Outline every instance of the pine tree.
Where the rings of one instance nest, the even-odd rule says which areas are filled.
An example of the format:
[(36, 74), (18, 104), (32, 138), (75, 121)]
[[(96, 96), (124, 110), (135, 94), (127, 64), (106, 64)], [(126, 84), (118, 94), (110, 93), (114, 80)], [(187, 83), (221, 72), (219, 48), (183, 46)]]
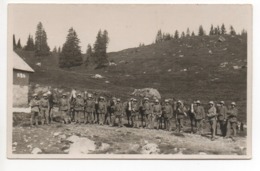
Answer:
[(178, 30), (176, 30), (174, 36), (175, 39), (178, 39), (179, 38), (179, 34)]
[(13, 33), (13, 49), (15, 50), (17, 48), (15, 36)]
[(184, 38), (185, 37), (185, 33), (183, 32), (182, 31), (181, 38)]
[(92, 46), (89, 44), (88, 43), (86, 54), (86, 58), (85, 65), (89, 65), (94, 63), (93, 59), (93, 55)]
[(236, 35), (236, 32), (232, 25), (230, 27), (230, 35)]
[(193, 30), (191, 35), (192, 37), (196, 35), (195, 34)]
[(190, 32), (189, 28), (187, 28), (186, 33), (186, 37), (190, 37)]
[(243, 35), (247, 35), (247, 31), (244, 29), (242, 29), (241, 33), (242, 37)]
[(21, 49), (22, 48), (21, 43), (19, 38), (16, 48)]
[(25, 47), (24, 48), (25, 50), (30, 51), (34, 51), (35, 49), (33, 37), (29, 34), (27, 41), (27, 43)]
[(57, 53), (57, 49), (56, 46), (55, 46), (52, 52), (55, 53)]
[(63, 45), (62, 50), (59, 56), (59, 66), (62, 68), (69, 68), (74, 66), (78, 66), (82, 64), (83, 62), (83, 60), (81, 52), (81, 48), (79, 45), (80, 41), (74, 29), (72, 28), (70, 28), (67, 36), (66, 41)]
[(220, 27), (218, 25), (217, 27), (217, 35), (220, 35), (221, 33)]
[(212, 24), (210, 30), (209, 35), (214, 35), (214, 28)]
[(162, 32), (160, 29), (157, 33), (155, 43), (158, 43), (163, 41), (163, 37)]
[(47, 43), (47, 35), (45, 31), (41, 22), (39, 22), (37, 26), (37, 29), (35, 35), (35, 55), (38, 56), (44, 56), (49, 55), (50, 49)]
[(199, 26), (199, 30), (198, 34), (199, 36), (203, 36), (206, 35), (202, 25)]
[(109, 33), (105, 30), (102, 35), (102, 31), (100, 29), (97, 35), (96, 40), (94, 44), (94, 49), (93, 47), (94, 51), (93, 55), (94, 61), (93, 59), (94, 63), (98, 66), (96, 67), (101, 67), (107, 64), (108, 63), (107, 54), (106, 49), (107, 51), (107, 46), (109, 42), (108, 34)]
[(61, 53), (61, 49), (59, 45), (58, 51), (59, 55)]
[(226, 29), (224, 23), (221, 25), (221, 33), (222, 35), (226, 34)]

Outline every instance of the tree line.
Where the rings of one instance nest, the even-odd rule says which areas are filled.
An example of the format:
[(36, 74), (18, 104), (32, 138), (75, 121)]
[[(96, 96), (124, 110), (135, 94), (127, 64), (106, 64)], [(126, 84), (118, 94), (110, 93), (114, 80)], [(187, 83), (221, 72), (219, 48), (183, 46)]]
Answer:
[[(82, 65), (83, 63), (87, 66), (101, 67), (108, 64), (107, 53), (107, 46), (109, 42), (109, 39), (107, 30), (99, 30), (97, 34), (95, 43), (94, 43), (93, 47), (89, 44), (87, 47), (87, 54), (86, 52), (87, 57), (85, 61), (83, 61), (83, 55), (81, 51), (80, 40), (75, 30), (71, 27), (68, 31), (67, 37), (65, 42), (61, 48), (54, 47), (53, 52), (54, 53), (58, 54), (59, 60), (59, 68), (68, 68)], [(36, 57), (42, 57), (50, 55), (50, 49), (47, 42), (47, 34), (41, 22), (39, 22), (36, 27), (35, 40), (34, 40), (33, 36), (29, 34), (26, 44), (23, 48), (19, 39), (17, 43), (16, 40), (15, 35), (13, 35), (13, 49), (23, 49), (29, 51), (34, 51)]]
[[(200, 25), (198, 31), (197, 35), (196, 35), (194, 31), (191, 32), (189, 28), (187, 28), (186, 32), (182, 31), (181, 33), (177, 30), (175, 30), (174, 34), (167, 33), (163, 33), (160, 28), (160, 31), (159, 29), (156, 35), (155, 42), (156, 43), (157, 43), (174, 39), (176, 39), (193, 36), (202, 36), (207, 36), (206, 32), (202, 25)], [(237, 35), (237, 34), (233, 26), (231, 24), (230, 29), (228, 34), (226, 28), (224, 24), (222, 24), (220, 28), (220, 26), (213, 27), (215, 26), (211, 25), (210, 30), (208, 35), (210, 36), (213, 35), (227, 35), (225, 34), (233, 35)], [(246, 35), (247, 33), (245, 29), (244, 29), (241, 31), (241, 35)]]

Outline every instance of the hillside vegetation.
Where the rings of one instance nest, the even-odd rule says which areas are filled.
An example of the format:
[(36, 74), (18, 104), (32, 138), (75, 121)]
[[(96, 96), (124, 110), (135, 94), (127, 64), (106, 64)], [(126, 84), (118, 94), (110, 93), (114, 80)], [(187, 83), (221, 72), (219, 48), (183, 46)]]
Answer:
[[(124, 99), (130, 96), (134, 89), (149, 87), (158, 89), (163, 98), (171, 98), (182, 99), (186, 103), (199, 99), (205, 104), (210, 100), (216, 101), (223, 100), (227, 103), (234, 101), (238, 104), (239, 112), (239, 120), (246, 121), (247, 64), (247, 40), (245, 36), (236, 36), (224, 35), (225, 41), (219, 41), (219, 36), (215, 35), (213, 36), (199, 36), (176, 39), (137, 48), (132, 48), (108, 54), (111, 65), (100, 69), (89, 69), (82, 65), (82, 66), (63, 70), (58, 67), (58, 55), (53, 53), (49, 56), (38, 58), (34, 57), (33, 52), (19, 50), (17, 51), (36, 72), (30, 76), (32, 85), (37, 84), (61, 88), (65, 89), (69, 91), (73, 88), (98, 92), (103, 93), (107, 96), (115, 95)], [(102, 79), (96, 79), (91, 77), (97, 73), (105, 77)], [(41, 67), (35, 64), (41, 61)]]

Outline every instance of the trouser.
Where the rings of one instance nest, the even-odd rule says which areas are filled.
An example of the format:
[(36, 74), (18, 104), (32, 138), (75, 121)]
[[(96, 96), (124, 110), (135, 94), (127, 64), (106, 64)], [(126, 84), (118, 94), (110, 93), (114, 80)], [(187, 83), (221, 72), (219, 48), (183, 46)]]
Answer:
[(237, 132), (236, 128), (237, 126), (237, 122), (232, 122), (228, 121), (227, 124), (227, 130), (226, 137), (231, 137), (231, 132), (233, 129), (233, 135), (236, 136)]
[(133, 125), (133, 127), (138, 128), (139, 128), (139, 114), (135, 113), (132, 113), (131, 117), (131, 121)]
[(114, 127), (116, 123), (116, 119), (118, 119), (118, 126), (120, 127), (124, 126), (122, 124), (122, 115), (114, 115), (110, 116), (112, 117), (112, 124)]
[(132, 125), (133, 127), (133, 123), (131, 121), (131, 114), (132, 112), (127, 110), (126, 113), (128, 124), (128, 125)]
[(203, 119), (197, 119), (194, 117), (190, 117), (191, 125), (191, 132), (194, 133), (195, 131), (194, 130), (194, 126), (196, 128), (196, 132), (200, 134), (201, 134), (203, 130), (202, 131), (203, 123)]
[(156, 123), (156, 127), (157, 129), (162, 128), (162, 119), (161, 115), (155, 115), (155, 118), (154, 119)]
[(151, 114), (148, 116), (149, 126), (150, 129), (154, 129), (154, 127), (157, 117), (155, 115)]
[(216, 123), (217, 123), (216, 119), (212, 120), (209, 120), (210, 125), (211, 127), (210, 126), (211, 130), (211, 134), (212, 138), (215, 138), (216, 132)]
[(61, 116), (64, 123), (67, 124), (71, 121), (71, 119), (68, 113), (68, 110), (61, 110)]
[(102, 125), (104, 124), (105, 120), (105, 113), (97, 113), (97, 122)]
[(75, 122), (81, 123), (83, 118), (84, 118), (84, 112), (81, 110), (75, 110)]
[(32, 111), (31, 114), (30, 123), (32, 127), (35, 121), (35, 123), (36, 127), (38, 125), (39, 113), (40, 112), (36, 112)]
[(71, 108), (70, 111), (69, 116), (70, 114), (71, 120), (71, 121), (75, 121), (75, 112), (74, 108)]
[(52, 105), (49, 109), (48, 114), (49, 112), (49, 117), (48, 118), (50, 123), (54, 122), (53, 121), (53, 110), (51, 109), (53, 109)]
[(41, 122), (43, 126), (46, 121), (46, 124), (49, 124), (49, 109), (47, 108), (41, 108)]
[(192, 115), (191, 117), (190, 115), (191, 129), (191, 133), (195, 133), (194, 128), (195, 126), (197, 129), (197, 124), (196, 119), (194, 115)]
[(87, 111), (83, 114), (85, 114), (84, 119), (84, 123), (93, 123), (94, 121), (94, 119), (93, 112), (87, 112)]
[[(225, 121), (223, 120), (218, 120), (217, 123), (217, 125), (219, 125), (221, 133), (222, 136), (226, 136), (226, 133), (227, 129), (226, 131), (227, 126)], [(216, 131), (217, 131), (217, 130), (216, 129)]]
[(183, 118), (177, 118), (178, 130), (176, 131), (181, 132), (184, 126), (183, 123)]
[(146, 127), (147, 128), (149, 124), (149, 120), (148, 117), (149, 119), (149, 114), (143, 114), (141, 117), (142, 123), (142, 127)]

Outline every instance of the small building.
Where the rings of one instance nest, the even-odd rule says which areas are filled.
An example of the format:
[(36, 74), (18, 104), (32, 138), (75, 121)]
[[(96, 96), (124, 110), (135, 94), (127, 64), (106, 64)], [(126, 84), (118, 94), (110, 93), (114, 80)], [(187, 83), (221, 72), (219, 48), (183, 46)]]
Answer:
[(13, 51), (12, 55), (13, 61), (13, 107), (28, 107), (28, 102), (29, 84), (29, 79), (30, 73), (33, 73), (34, 71), (17, 53)]

